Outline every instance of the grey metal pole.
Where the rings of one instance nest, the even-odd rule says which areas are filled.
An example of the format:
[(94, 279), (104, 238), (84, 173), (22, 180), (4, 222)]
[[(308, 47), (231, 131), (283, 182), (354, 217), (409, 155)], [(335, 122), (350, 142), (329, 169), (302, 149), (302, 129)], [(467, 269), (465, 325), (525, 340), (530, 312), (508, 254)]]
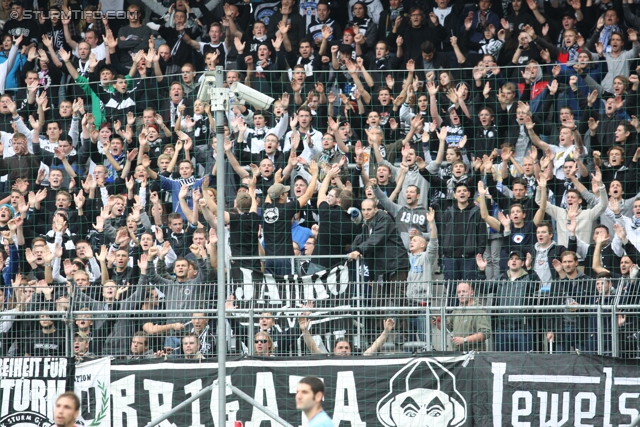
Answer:
[[(171, 416), (184, 408), (194, 401), (204, 396), (212, 391), (215, 384), (212, 384), (199, 391), (198, 393), (194, 394), (189, 398), (167, 412), (163, 414), (159, 417), (149, 422), (145, 427), (152, 427), (157, 425)], [(226, 381), (222, 381), (223, 387), (225, 382)], [(218, 382), (220, 383), (220, 378), (218, 378)]]
[[(359, 308), (361, 307), (361, 296), (364, 294), (361, 291), (362, 282), (360, 276), (360, 258), (356, 258), (356, 273), (355, 277), (356, 281), (356, 307)], [(361, 349), (363, 349), (362, 328), (364, 319), (363, 319), (361, 311), (357, 311), (357, 346)]]
[(442, 347), (441, 351), (447, 351), (446, 328), (446, 300), (440, 308), (441, 324), (440, 322), (441, 342)]
[[(216, 144), (217, 154), (216, 158), (217, 170), (217, 232), (218, 240), (217, 245), (218, 261), (217, 270), (218, 302), (217, 307), (218, 349), (218, 407), (219, 415), (218, 426), (226, 426), (226, 353), (227, 349), (225, 309), (226, 295), (225, 264), (225, 234), (224, 213), (226, 205), (225, 198), (224, 128), (225, 114), (229, 108), (229, 97), (222, 94), (225, 101), (218, 105), (215, 111)], [(223, 67), (217, 66), (215, 71), (216, 89), (222, 89), (224, 80)]]
[(425, 345), (426, 351), (432, 351), (432, 347), (431, 342), (432, 338), (431, 333), (432, 335), (431, 320), (430, 322), (431, 314), (431, 306), (432, 302), (431, 297), (426, 304), (425, 311)]
[(68, 357), (72, 357), (74, 353), (73, 334), (73, 330), (72, 332), (73, 325), (70, 321), (65, 324), (65, 331), (66, 345), (65, 356)]
[(614, 300), (614, 304), (611, 308), (611, 334), (612, 334), (611, 338), (612, 352), (611, 357), (618, 357), (619, 352), (618, 351), (618, 323), (617, 319), (618, 311), (617, 302), (618, 301)]
[(597, 315), (597, 342), (598, 354), (601, 355), (603, 354), (604, 345), (603, 336), (603, 331), (602, 306), (600, 305), (598, 306)]
[(253, 356), (254, 354), (254, 336), (256, 336), (252, 333), (255, 331), (254, 326), (255, 318), (254, 314), (254, 310), (253, 299), (251, 301), (251, 306), (252, 310), (250, 310), (248, 314), (249, 316), (248, 320), (249, 324), (248, 330), (249, 330), (252, 335), (251, 335), (247, 337), (248, 341), (248, 346), (249, 356)]
[[(218, 388), (221, 383), (224, 390), (222, 397), (226, 391), (227, 386), (241, 399), (247, 402), (267, 415), (283, 426), (288, 427), (293, 427), (293, 426), (280, 417), (246, 394), (236, 387), (231, 384), (225, 384), (226, 380), (220, 381), (221, 377), (218, 377)], [(145, 427), (152, 427), (159, 424), (170, 416), (177, 413), (194, 401), (202, 397), (211, 392), (215, 384), (213, 384), (201, 390), (166, 413), (148, 423)], [(226, 423), (226, 414), (223, 413)], [(222, 400), (219, 395), (219, 401)], [(224, 400), (226, 401), (226, 395)]]
[(239, 397), (264, 413), (268, 416), (272, 418), (277, 422), (281, 424), (286, 427), (294, 427), (279, 416), (268, 409), (233, 385), (229, 383), (228, 387), (229, 386), (233, 392), (235, 394)]

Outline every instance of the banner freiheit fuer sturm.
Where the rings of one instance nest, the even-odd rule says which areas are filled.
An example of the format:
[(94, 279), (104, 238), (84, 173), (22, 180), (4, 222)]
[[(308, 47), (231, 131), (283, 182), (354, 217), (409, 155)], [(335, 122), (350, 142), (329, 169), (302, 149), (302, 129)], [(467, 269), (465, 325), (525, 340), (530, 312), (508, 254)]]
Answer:
[(58, 396), (66, 391), (73, 390), (75, 366), (73, 360), (62, 357), (26, 357), (22, 358), (0, 358), (0, 396), (1, 400), (0, 413), (0, 426), (7, 427), (15, 426), (24, 427), (46, 427), (54, 425), (54, 414), (55, 402)]

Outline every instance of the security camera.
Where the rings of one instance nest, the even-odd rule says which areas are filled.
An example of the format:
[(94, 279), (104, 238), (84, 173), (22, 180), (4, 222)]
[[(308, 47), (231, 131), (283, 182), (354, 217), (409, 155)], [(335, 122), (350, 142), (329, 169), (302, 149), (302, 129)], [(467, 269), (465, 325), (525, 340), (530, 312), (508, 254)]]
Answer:
[(258, 109), (268, 109), (272, 104), (276, 100), (266, 95), (243, 84), (235, 82), (231, 85), (230, 91), (235, 95), (238, 100), (243, 101), (250, 104), (254, 107)]
[(216, 77), (214, 71), (209, 71), (205, 73), (198, 90), (197, 99), (205, 103), (209, 103), (211, 97), (216, 87)]
[(217, 75), (217, 71), (209, 71), (205, 73), (198, 90), (197, 99), (206, 104), (210, 104), (212, 111), (225, 111), (228, 107), (228, 89), (220, 87), (216, 84)]

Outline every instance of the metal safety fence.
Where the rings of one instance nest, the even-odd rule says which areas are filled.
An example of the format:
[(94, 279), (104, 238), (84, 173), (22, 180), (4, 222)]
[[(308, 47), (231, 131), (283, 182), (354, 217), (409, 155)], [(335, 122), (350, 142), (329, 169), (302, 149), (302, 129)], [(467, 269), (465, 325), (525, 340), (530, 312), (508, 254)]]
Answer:
[[(318, 275), (273, 277), (267, 274), (260, 282), (225, 284), (227, 299), (220, 305), (215, 298), (203, 299), (217, 289), (216, 283), (191, 285), (192, 293), (202, 296), (196, 300), (178, 297), (171, 299), (158, 286), (146, 285), (146, 289), (134, 289), (132, 296), (112, 303), (90, 300), (83, 290), (77, 290), (68, 305), (54, 310), (45, 302), (35, 301), (3, 311), (1, 322), (0, 347), (4, 356), (75, 356), (80, 359), (107, 356), (132, 360), (150, 358), (215, 358), (218, 345), (226, 346), (227, 354), (245, 354), (253, 356), (290, 356), (321, 353), (334, 355), (446, 351), (479, 351), (595, 354), (629, 358), (640, 357), (640, 306), (636, 301), (640, 295), (633, 280), (619, 287), (612, 278), (603, 284), (593, 279), (584, 279), (579, 293), (568, 280), (553, 282), (546, 290), (539, 282), (489, 281), (434, 281), (430, 283), (341, 281), (340, 271), (349, 267), (341, 265)], [(225, 311), (226, 343), (218, 337), (216, 319), (219, 308)], [(425, 288), (424, 296), (407, 298), (406, 290), (417, 286)], [(521, 293), (520, 286), (532, 290), (529, 294)]]

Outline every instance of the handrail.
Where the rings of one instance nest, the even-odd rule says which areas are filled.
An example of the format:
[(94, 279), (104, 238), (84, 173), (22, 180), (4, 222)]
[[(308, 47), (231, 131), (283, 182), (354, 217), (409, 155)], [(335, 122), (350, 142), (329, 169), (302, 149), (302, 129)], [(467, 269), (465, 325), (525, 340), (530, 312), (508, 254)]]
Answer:
[[(405, 312), (411, 313), (428, 311), (439, 314), (442, 306), (419, 307), (413, 306), (394, 306), (350, 307), (344, 306), (317, 308), (287, 307), (266, 306), (255, 309), (239, 308), (233, 309), (234, 317), (241, 317), (236, 314), (248, 314), (257, 311), (274, 311), (281, 313), (319, 312), (323, 313), (335, 311), (343, 312), (373, 312), (378, 313), (382, 311)], [(486, 315), (498, 315), (489, 311), (504, 311), (511, 315), (510, 309), (515, 314), (526, 316), (535, 315), (535, 316), (551, 314), (583, 315), (594, 314), (583, 311), (579, 312), (549, 311), (553, 310), (564, 310), (576, 307), (567, 305), (544, 305), (536, 308), (532, 306), (484, 306), (462, 307), (444, 307), (449, 312), (461, 312), (481, 309), (487, 311)], [(159, 310), (118, 310), (117, 314), (192, 314), (194, 309), (167, 309)], [(579, 306), (580, 310), (598, 310), (598, 308), (627, 308), (636, 309), (640, 314), (640, 304), (636, 305), (616, 306), (615, 304), (609, 305), (592, 304)], [(115, 311), (103, 310), (73, 310), (72, 313), (79, 313), (84, 315), (103, 314), (113, 315)], [(61, 312), (25, 311), (23, 315), (57, 314), (61, 317), (65, 315)], [(216, 314), (218, 309), (199, 309), (198, 312), (208, 314)], [(536, 310), (523, 313), (522, 310), (532, 310)], [(630, 315), (636, 312), (625, 312)], [(280, 317), (278, 316), (265, 316), (269, 317)]]

